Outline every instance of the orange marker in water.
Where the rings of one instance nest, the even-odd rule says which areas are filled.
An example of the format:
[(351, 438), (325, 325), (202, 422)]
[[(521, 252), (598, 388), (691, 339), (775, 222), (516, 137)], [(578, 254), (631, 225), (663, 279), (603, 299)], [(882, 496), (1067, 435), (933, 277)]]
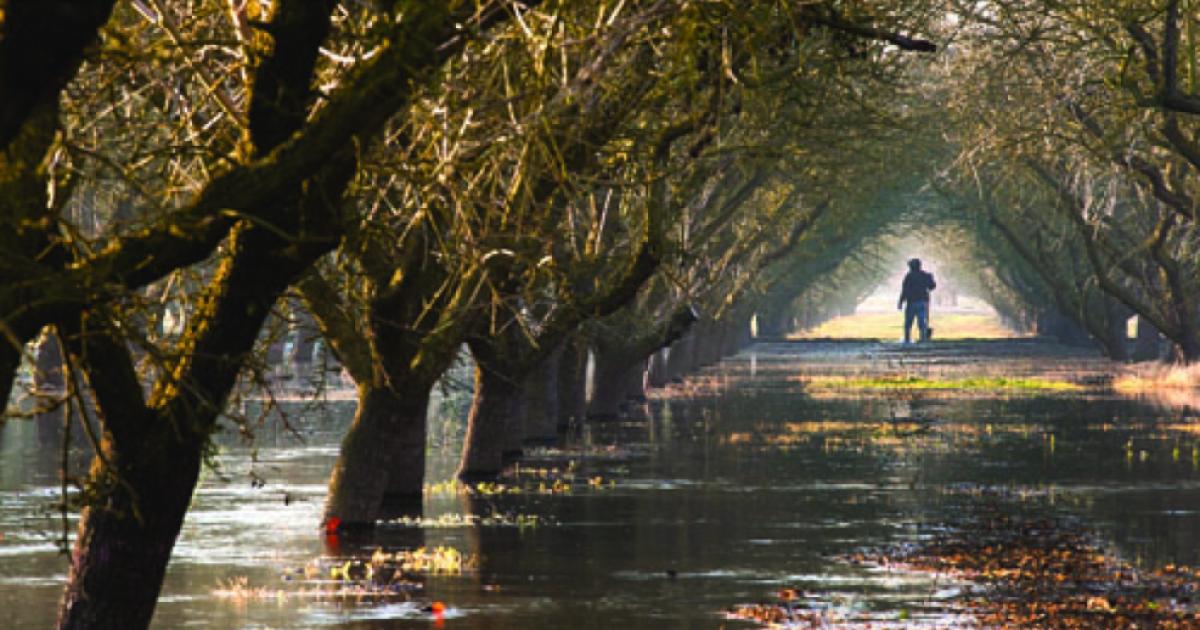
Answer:
[(326, 553), (330, 555), (341, 555), (339, 532), (341, 523), (341, 518), (334, 516), (325, 521), (322, 528), (324, 530), (325, 548)]

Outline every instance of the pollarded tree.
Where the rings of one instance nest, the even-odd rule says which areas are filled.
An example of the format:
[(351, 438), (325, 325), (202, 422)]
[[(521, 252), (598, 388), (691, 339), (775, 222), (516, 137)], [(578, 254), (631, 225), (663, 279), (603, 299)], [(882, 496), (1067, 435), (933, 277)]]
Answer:
[[(1054, 209), (1060, 200), (1037, 181), (1027, 169), (1018, 168), (1008, 177), (973, 179), (984, 183), (976, 207), (1010, 250), (1019, 255), (1049, 289), (1048, 293), (1057, 309), (1047, 314), (1066, 316), (1087, 332), (1111, 358), (1122, 360), (1126, 358), (1125, 323), (1131, 313), (1112, 296), (1101, 290), (1095, 281), (1097, 270), (1086, 253), (1086, 246), (1073, 222)], [(1040, 326), (1038, 330), (1070, 339), (1070, 329), (1059, 331), (1045, 331), (1046, 326)], [(976, 171), (975, 178), (983, 176)]]
[[(603, 29), (593, 29), (597, 16), (612, 12), (612, 5), (562, 6), (557, 13), (526, 13), (523, 28), (503, 32), (468, 49), (463, 58), (444, 70), (445, 79), (395, 125), (394, 144), (373, 168), (378, 186), (364, 188), (364, 222), (356, 226), (339, 256), (343, 281), (339, 288), (330, 268), (302, 280), (300, 287), (326, 335), (359, 386), (359, 411), (347, 434), (331, 481), (325, 519), (342, 526), (369, 526), (382, 516), (384, 504), (397, 499), (418, 506), (423, 484), (426, 406), (430, 390), (470, 332), (488, 324), (480, 315), (522, 264), (539, 283), (548, 277), (564, 291), (572, 288), (557, 278), (560, 269), (585, 264), (595, 269), (620, 260), (592, 250), (573, 259), (545, 246), (555, 244), (560, 214), (573, 223), (581, 218), (562, 198), (598, 167), (599, 148), (609, 143), (654, 77), (630, 75), (632, 69), (649, 62), (645, 40), (656, 17), (633, 8)], [(574, 298), (564, 292), (550, 302), (557, 310), (549, 314), (532, 307), (546, 346), (549, 336), (603, 304), (604, 296)], [(653, 244), (635, 242), (629, 265), (609, 279), (616, 292), (649, 265), (638, 253)], [(559, 50), (551, 56), (558, 67), (546, 67), (546, 49)]]
[[(188, 192), (159, 191), (162, 203), (139, 214), (143, 219), (84, 240), (45, 194), (52, 171), (42, 156), (52, 151), (60, 90), (76, 73), (82, 49), (94, 39), (109, 7), (87, 15), (49, 3), (4, 11), (2, 62), (9, 68), (40, 51), (53, 71), (38, 76), (6, 72), (4, 91), (34, 96), (6, 99), (4, 181), (10, 186), (1, 219), (33, 247), (5, 248), (0, 313), (7, 333), (0, 365), (6, 397), (18, 348), (44, 324), (54, 324), (65, 338), (71, 362), (84, 373), (102, 427), (60, 618), (61, 627), (141, 628), (149, 623), (162, 575), (192, 493), (209, 436), (267, 315), (281, 292), (318, 257), (336, 245), (343, 227), (344, 193), (357, 170), (358, 147), (369, 145), (393, 113), (410, 103), (410, 83), (424, 80), (477, 33), (512, 14), (508, 5), (429, 5), (401, 2), (376, 16), (362, 36), (371, 49), (351, 71), (322, 73), (329, 94), (319, 99), (313, 89), (320, 47), (346, 22), (334, 19), (334, 2), (283, 2), (263, 18), (269, 37), (251, 34), (244, 44), (245, 71), (222, 75), (222, 81), (241, 82), (242, 101), (227, 102), (226, 124), (246, 124), (237, 148), (206, 171), (193, 171), (200, 181)], [(118, 321), (125, 295), (178, 269), (205, 261), (221, 245), (171, 360), (147, 395)], [(105, 27), (102, 50), (119, 56), (133, 11), (167, 12), (194, 8), (135, 2)], [(170, 48), (187, 64), (204, 62), (186, 56), (205, 49), (183, 39)], [(88, 18), (48, 36), (43, 28), (65, 15)], [(152, 57), (145, 60), (148, 77), (173, 67)], [(175, 39), (170, 20), (160, 14), (158, 38)], [(240, 32), (243, 16), (230, 4), (230, 21)]]
[[(861, 98), (883, 82), (892, 88), (905, 65), (898, 51), (878, 55), (870, 39), (889, 39), (881, 29), (858, 29), (821, 11), (832, 7), (811, 7), (817, 12), (798, 11), (793, 20), (733, 20), (730, 30), (730, 73), (740, 80), (727, 88), (737, 110), (722, 119), (718, 144), (719, 176), (701, 181), (696, 190), (701, 203), (685, 205), (671, 236), (679, 253), (667, 264), (666, 274), (675, 286), (674, 296), (660, 295), (630, 306), (594, 330), (598, 370), (608, 382), (596, 384), (596, 390), (604, 395), (593, 401), (594, 413), (611, 416), (628, 383), (639, 383), (638, 372), (648, 350), (653, 350), (661, 335), (651, 333), (669, 330), (674, 307), (691, 301), (701, 305), (697, 327), (673, 349), (670, 360), (678, 366), (680, 356), (709, 363), (747, 339), (752, 311), (743, 297), (774, 248), (794, 246), (814, 218), (809, 212), (827, 207), (819, 199), (831, 195), (830, 187), (852, 178), (835, 175), (858, 147), (857, 141), (887, 143), (880, 131), (895, 123), (895, 113), (883, 114), (888, 105)], [(901, 49), (929, 49), (905, 38), (893, 38)], [(777, 199), (771, 202), (758, 194), (773, 189)], [(801, 32), (788, 30), (797, 23), (808, 27)], [(799, 197), (816, 199), (812, 204), (797, 203)], [(761, 42), (778, 42), (778, 46), (762, 47)]]
[[(1047, 189), (1050, 196), (1044, 207), (1057, 211), (1064, 224), (1075, 228), (1076, 253), (1088, 261), (1095, 283), (1107, 294), (1092, 317), (1111, 320), (1100, 327), (1111, 329), (1109, 347), (1116, 346), (1119, 310), (1133, 311), (1172, 338), (1183, 357), (1195, 356), (1197, 316), (1191, 303), (1198, 271), (1192, 265), (1190, 233), (1196, 220), (1194, 178), (1188, 176), (1195, 122), (1187, 113), (1187, 88), (1196, 70), (1182, 51), (1180, 32), (1196, 22), (1195, 8), (1171, 0), (1161, 7), (1102, 2), (1083, 6), (1031, 3), (999, 7), (986, 4), (963, 8), (967, 32), (957, 64), (964, 77), (951, 82), (959, 87), (952, 110), (966, 112), (959, 127), (968, 131), (962, 144), (967, 163), (1007, 162), (1009, 169), (1030, 169), (1031, 180)], [(986, 132), (971, 122), (980, 120), (990, 121)], [(1014, 236), (1027, 245), (1027, 233)], [(1108, 306), (1110, 300), (1120, 301), (1122, 308)]]
[[(765, 3), (745, 12), (721, 5), (690, 6), (680, 12), (679, 19), (673, 26), (671, 44), (677, 51), (660, 70), (664, 78), (659, 85), (671, 90), (652, 97), (659, 102), (639, 119), (647, 130), (661, 129), (654, 120), (678, 120), (695, 100), (695, 85), (701, 87), (701, 103), (717, 97), (727, 88), (731, 93), (710, 110), (716, 119), (698, 126), (685, 117), (677, 132), (667, 125), (660, 138), (633, 146), (632, 159), (650, 162), (646, 171), (663, 180), (656, 172), (672, 172), (672, 186), (689, 181), (690, 163), (723, 162), (726, 154), (752, 153), (763, 148), (761, 140), (773, 132), (768, 116), (741, 116), (749, 102), (761, 93), (787, 83), (789, 72), (813, 70), (800, 82), (813, 88), (808, 100), (789, 110), (834, 105), (824, 89), (837, 83), (836, 75), (843, 60), (865, 69), (865, 75), (886, 64), (868, 52), (872, 39), (886, 40), (904, 49), (931, 50), (931, 45), (882, 28), (871, 7), (849, 7), (836, 2), (793, 7), (785, 3)], [(482, 373), (506, 374), (503, 398), (516, 397), (521, 377), (534, 362), (523, 358), (551, 351), (555, 345), (546, 341), (532, 305), (538, 303), (536, 284), (527, 275), (532, 266), (520, 264), (520, 256), (512, 268), (514, 275), (492, 301), (487, 330), (469, 339)], [(492, 420), (488, 439), (480, 439), (473, 413), (460, 475), (493, 474), (502, 459), (493, 453), (485, 458), (475, 458), (493, 439), (507, 439), (517, 449), (517, 422), (510, 422), (508, 431), (501, 431), (500, 421)], [(648, 203), (665, 207), (672, 220), (685, 223), (684, 234), (696, 226), (687, 224), (687, 201), (673, 201), (701, 195), (707, 179), (699, 178), (700, 188), (674, 190), (669, 197), (651, 192), (645, 197)], [(729, 214), (710, 217), (710, 232), (724, 229), (741, 204), (729, 204)], [(484, 406), (477, 398), (476, 410), (493, 409), (510, 418), (503, 401)], [(664, 152), (673, 163), (678, 159), (684, 166), (666, 170), (656, 166)], [(673, 142), (688, 133), (696, 135), (696, 143)], [(476, 394), (485, 398), (487, 389), (482, 378)], [(815, 69), (804, 64), (816, 60), (824, 63)], [(730, 127), (744, 127), (743, 133), (730, 133)], [(702, 234), (700, 241), (708, 241), (714, 234)], [(680, 150), (669, 156), (672, 143)], [(748, 88), (732, 88), (744, 82)], [(709, 78), (723, 76), (727, 81)]]

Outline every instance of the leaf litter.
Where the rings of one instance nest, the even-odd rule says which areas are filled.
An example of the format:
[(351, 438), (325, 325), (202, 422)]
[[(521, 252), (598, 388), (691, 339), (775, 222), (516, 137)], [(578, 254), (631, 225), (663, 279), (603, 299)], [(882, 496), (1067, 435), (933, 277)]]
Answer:
[(1142, 569), (1101, 547), (1097, 536), (1077, 518), (1057, 515), (1002, 513), (999, 506), (991, 503), (957, 524), (944, 526), (924, 540), (859, 550), (834, 559), (871, 570), (926, 573), (963, 586), (943, 612), (958, 611), (961, 618), (950, 625), (936, 616), (924, 623), (910, 618), (908, 609), (898, 610), (890, 623), (855, 614), (833, 619), (821, 603), (821, 597), (790, 588), (779, 589), (768, 601), (731, 607), (725, 616), (770, 627), (807, 628), (850, 627), (967, 627), (1033, 629), (1159, 628), (1164, 629), (1200, 628), (1200, 569), (1169, 564), (1157, 569)]

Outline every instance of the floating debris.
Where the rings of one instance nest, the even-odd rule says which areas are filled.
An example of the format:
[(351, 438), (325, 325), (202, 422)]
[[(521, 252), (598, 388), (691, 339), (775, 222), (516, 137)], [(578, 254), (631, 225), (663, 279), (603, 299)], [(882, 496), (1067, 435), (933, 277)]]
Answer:
[(544, 516), (533, 514), (496, 514), (486, 515), (451, 513), (447, 513), (434, 517), (402, 517), (380, 521), (381, 524), (427, 529), (450, 529), (480, 526), (491, 527), (516, 527), (520, 529), (526, 529), (556, 523)]
[(831, 605), (827, 595), (807, 593), (798, 588), (784, 587), (773, 593), (769, 601), (733, 606), (723, 613), (727, 619), (750, 622), (773, 628), (817, 629), (842, 628), (868, 628), (877, 630), (895, 628), (910, 628), (916, 626), (927, 628), (957, 628), (976, 625), (974, 617), (964, 616), (958, 606), (929, 602), (924, 603), (919, 613), (915, 615), (907, 608), (892, 612), (869, 611)]
[(533, 462), (565, 462), (568, 467), (575, 468), (582, 461), (592, 462), (601, 461), (627, 461), (646, 454), (648, 449), (645, 445), (627, 444), (606, 444), (569, 447), (535, 447), (526, 449), (524, 453), (524, 461), (528, 463)]
[(943, 574), (976, 584), (975, 592), (967, 591), (966, 607), (984, 627), (1025, 628), (1200, 628), (1200, 613), (1194, 600), (1200, 587), (1200, 570), (1170, 565), (1158, 570), (1141, 570), (1099, 548), (1090, 533), (1076, 523), (1060, 518), (995, 515), (960, 525), (923, 542), (852, 554), (843, 559), (854, 564)]
[(432, 549), (420, 548), (414, 550), (389, 553), (379, 549), (371, 556), (370, 565), (376, 567), (389, 567), (407, 573), (438, 575), (460, 575), (465, 571), (472, 571), (478, 566), (477, 558), (472, 555), (465, 555), (451, 547), (440, 546)]
[(217, 598), (242, 601), (255, 600), (319, 599), (388, 600), (399, 599), (407, 601), (424, 588), (422, 579), (428, 576), (457, 576), (476, 569), (478, 562), (474, 556), (467, 556), (450, 546), (390, 552), (378, 548), (369, 558), (324, 556), (313, 559), (302, 567), (285, 571), (280, 577), (287, 587), (252, 586), (247, 577), (236, 577), (219, 583), (213, 593)]
[(795, 606), (786, 600), (781, 602), (763, 603), (735, 606), (727, 612), (726, 617), (730, 619), (749, 621), (768, 626), (783, 626), (809, 628), (817, 628), (826, 627), (830, 620), (827, 615), (820, 611), (811, 610), (800, 606)]
[(285, 601), (294, 599), (376, 601), (411, 600), (414, 593), (422, 591), (424, 587), (422, 583), (405, 579), (395, 579), (385, 582), (365, 582), (337, 580), (306, 580), (293, 587), (287, 588), (259, 586), (251, 586), (247, 577), (242, 576), (219, 582), (213, 593), (216, 598), (241, 602), (252, 601)]
[(533, 494), (549, 495), (570, 494), (580, 487), (585, 487), (591, 490), (611, 489), (616, 487), (616, 481), (597, 475), (582, 478), (571, 472), (563, 472), (556, 469), (537, 469), (523, 474), (517, 469), (512, 477), (515, 483), (491, 482), (481, 482), (473, 484), (464, 484), (455, 480), (426, 485), (424, 490), (427, 497), (452, 496), (463, 494), (475, 496), (487, 496)]

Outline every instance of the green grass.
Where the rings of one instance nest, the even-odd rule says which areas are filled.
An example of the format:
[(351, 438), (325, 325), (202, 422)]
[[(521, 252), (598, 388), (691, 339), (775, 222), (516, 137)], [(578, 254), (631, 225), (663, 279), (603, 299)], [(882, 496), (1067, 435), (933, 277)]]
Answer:
[(953, 390), (976, 391), (1074, 391), (1082, 388), (1078, 385), (1070, 382), (1031, 377), (977, 377), (946, 379), (932, 379), (915, 376), (883, 376), (881, 377), (815, 377), (807, 381), (811, 387), (821, 389), (894, 390)]

